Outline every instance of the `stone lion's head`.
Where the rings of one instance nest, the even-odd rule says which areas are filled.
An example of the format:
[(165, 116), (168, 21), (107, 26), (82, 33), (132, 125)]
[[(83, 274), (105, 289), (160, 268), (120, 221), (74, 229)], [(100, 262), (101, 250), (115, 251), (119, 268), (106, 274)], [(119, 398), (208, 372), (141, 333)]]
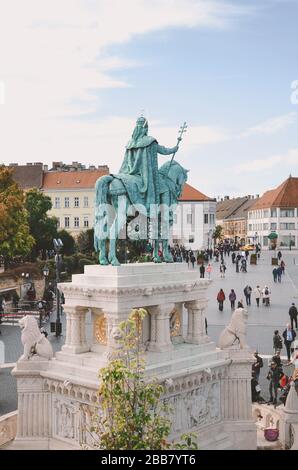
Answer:
[(32, 343), (36, 342), (40, 339), (41, 335), (41, 333), (39, 329), (37, 321), (33, 316), (27, 315), (25, 316), (19, 320), (19, 325), (21, 329), (22, 333), (21, 338), (23, 345), (26, 343)]

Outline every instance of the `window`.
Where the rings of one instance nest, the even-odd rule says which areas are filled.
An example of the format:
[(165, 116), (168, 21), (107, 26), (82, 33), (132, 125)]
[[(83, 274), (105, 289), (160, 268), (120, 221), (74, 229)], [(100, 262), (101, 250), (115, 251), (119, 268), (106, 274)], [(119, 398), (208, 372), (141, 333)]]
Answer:
[(268, 223), (264, 223), (263, 226), (263, 230), (265, 231), (269, 230), (269, 224)]
[(75, 197), (74, 200), (74, 207), (79, 207), (79, 197)]
[(69, 197), (65, 197), (64, 200), (64, 206), (65, 208), (69, 208), (70, 206), (70, 201)]
[(215, 214), (210, 214), (210, 224), (214, 224), (215, 222)]
[(70, 218), (69, 217), (65, 217), (64, 222), (64, 224), (65, 228), (69, 228), (70, 226)]
[(249, 231), (252, 231), (252, 224), (249, 224)]
[(280, 223), (280, 229), (283, 230), (295, 230), (295, 223)]
[(273, 230), (277, 230), (277, 223), (271, 223), (270, 225), (270, 229)]
[(60, 209), (60, 197), (55, 197), (55, 206), (53, 206), (57, 209)]
[(84, 228), (88, 228), (89, 226), (89, 220), (88, 216), (84, 216)]
[(271, 208), (271, 217), (277, 217), (277, 209), (275, 208)]
[(204, 224), (208, 224), (208, 214), (204, 214)]
[(192, 214), (187, 214), (187, 224), (192, 224)]
[(263, 216), (264, 218), (268, 218), (269, 216), (269, 210), (268, 209), (264, 209), (263, 212)]
[(280, 217), (294, 217), (295, 215), (295, 210), (293, 209), (280, 209)]
[(89, 206), (89, 201), (88, 196), (84, 196), (83, 202), (84, 200), (83, 205), (84, 203), (84, 208), (88, 208)]
[(74, 217), (74, 227), (77, 228), (79, 227), (79, 217)]

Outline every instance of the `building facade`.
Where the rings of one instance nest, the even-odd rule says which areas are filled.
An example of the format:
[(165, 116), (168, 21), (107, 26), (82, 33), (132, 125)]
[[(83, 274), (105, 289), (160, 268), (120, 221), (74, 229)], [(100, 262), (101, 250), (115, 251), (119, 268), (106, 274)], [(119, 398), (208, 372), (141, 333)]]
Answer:
[(254, 196), (249, 195), (247, 196), (230, 199), (227, 195), (223, 201), (222, 201), (217, 204), (217, 209), (216, 213), (217, 225), (223, 226), (223, 237), (226, 239), (232, 240), (236, 243), (245, 244), (247, 241), (247, 229), (248, 211), (255, 201)]
[[(291, 176), (275, 189), (265, 192), (263, 196), (257, 200), (248, 212), (248, 237), (251, 242), (260, 243), (263, 248), (270, 248), (271, 244), (270, 239), (276, 240), (276, 246), (280, 248), (297, 248), (298, 236), (298, 178)], [(273, 234), (277, 235), (276, 239)]]

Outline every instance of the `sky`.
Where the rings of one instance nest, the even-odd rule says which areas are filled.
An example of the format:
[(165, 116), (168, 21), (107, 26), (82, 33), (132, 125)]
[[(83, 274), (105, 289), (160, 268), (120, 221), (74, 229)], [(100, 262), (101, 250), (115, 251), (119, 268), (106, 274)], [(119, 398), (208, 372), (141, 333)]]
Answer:
[[(298, 177), (298, 0), (15, 0), (0, 0), (0, 163), (43, 162), (49, 164), (58, 161), (100, 165), (107, 164), (114, 173), (119, 170), (127, 144), (139, 115), (144, 114), (149, 122), (149, 134), (155, 137), (161, 145), (171, 147), (176, 144), (179, 127), (185, 120), (189, 126), (175, 158), (189, 171), (189, 183), (210, 197), (258, 194), (275, 187), (291, 174)], [(160, 165), (170, 157), (159, 156)]]

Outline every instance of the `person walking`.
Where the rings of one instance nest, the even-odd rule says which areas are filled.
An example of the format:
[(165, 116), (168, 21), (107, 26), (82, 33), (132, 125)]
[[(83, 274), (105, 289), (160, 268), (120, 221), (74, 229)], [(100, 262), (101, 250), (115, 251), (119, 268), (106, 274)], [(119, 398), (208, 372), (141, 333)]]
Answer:
[(195, 257), (193, 253), (192, 252), (190, 259), (192, 266), (192, 267), (194, 270), (196, 258)]
[(218, 291), (217, 299), (219, 307), (219, 310), (222, 311), (223, 311), (223, 306), (225, 299), (225, 295), (223, 289), (220, 289), (219, 293)]
[(259, 307), (261, 295), (262, 295), (262, 290), (261, 292), (260, 286), (256, 286), (255, 290), (254, 288), (254, 293), (256, 301), (257, 307)]
[(273, 280), (276, 284), (277, 280), (277, 268), (275, 267), (272, 272), (273, 276)]
[(282, 341), (282, 337), (280, 335), (278, 330), (276, 330), (274, 331), (273, 342), (273, 348), (276, 355), (278, 351), (279, 352), (280, 352), (283, 346)]
[(294, 340), (295, 340), (296, 334), (295, 330), (292, 329), (290, 323), (288, 323), (287, 326), (282, 335), (284, 339), (284, 343), (286, 348), (288, 361), (290, 362), (291, 356), (291, 345)]
[(293, 325), (295, 321), (295, 328), (297, 331), (297, 318), (298, 312), (294, 302), (292, 304), (289, 310), (289, 314), (291, 322), (291, 328), (294, 329), (294, 327)]
[(226, 267), (223, 261), (220, 266), (220, 268), (221, 278), (225, 278)]
[(231, 309), (234, 310), (235, 308), (236, 294), (234, 290), (235, 289), (231, 289), (231, 291), (229, 295), (229, 299), (231, 304)]
[(246, 286), (244, 289), (244, 293), (246, 300), (247, 307), (248, 306), (252, 305), (251, 304), (251, 296), (252, 290), (251, 286), (247, 285)]
[(212, 270), (212, 267), (210, 263), (209, 263), (206, 269), (206, 271), (208, 274), (208, 279), (210, 279)]
[(282, 268), (279, 266), (276, 271), (277, 271), (277, 279), (279, 283), (281, 283), (282, 273)]
[(256, 373), (255, 374), (257, 381), (259, 381), (260, 372), (262, 367), (263, 367), (263, 359), (259, 356), (258, 351), (255, 351), (254, 353), (254, 357), (255, 359), (252, 365), (252, 371)]
[(199, 269), (200, 269), (200, 278), (204, 278), (205, 274), (205, 268), (204, 263), (202, 263)]
[(285, 264), (283, 260), (281, 260), (280, 264), (281, 270), (282, 268), (282, 273), (285, 274)]
[(263, 299), (263, 303), (265, 306), (269, 306), (270, 304), (270, 295), (271, 293), (268, 287), (269, 286), (265, 286), (262, 292)]
[(281, 251), (278, 251), (277, 255), (279, 262), (282, 257), (282, 255)]
[(231, 256), (232, 261), (233, 265), (235, 263), (236, 255), (234, 251), (233, 252)]

